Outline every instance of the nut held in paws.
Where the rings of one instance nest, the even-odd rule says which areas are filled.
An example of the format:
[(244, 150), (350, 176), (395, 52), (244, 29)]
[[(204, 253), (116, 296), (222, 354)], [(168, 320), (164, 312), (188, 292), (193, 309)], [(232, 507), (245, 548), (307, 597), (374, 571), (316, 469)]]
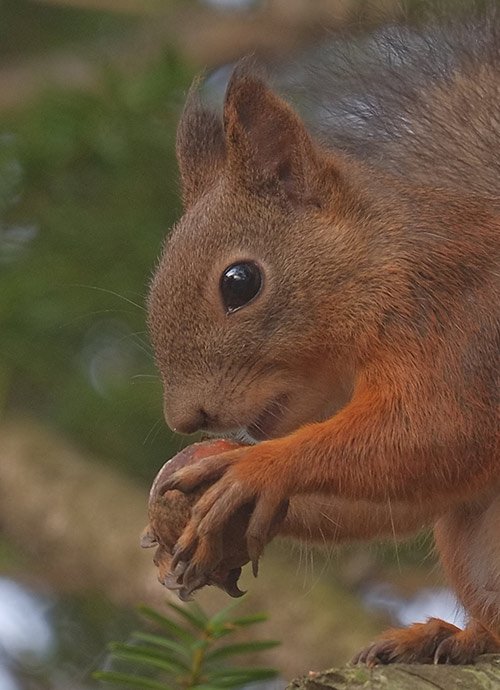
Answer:
[[(180, 583), (182, 572), (182, 564), (177, 565), (175, 572), (171, 572), (172, 552), (190, 517), (192, 508), (203, 493), (203, 489), (186, 495), (177, 490), (161, 491), (167, 478), (182, 467), (199, 461), (205, 458), (239, 448), (241, 445), (232, 441), (219, 439), (193, 444), (186, 448), (165, 463), (156, 476), (151, 487), (148, 510), (149, 522), (141, 537), (141, 547), (146, 548), (157, 546), (154, 559), (160, 582), (170, 589), (177, 590), (180, 599), (188, 599), (191, 592), (186, 592)], [(201, 579), (198, 588), (206, 584), (216, 585), (234, 597), (240, 596), (244, 593), (237, 587), (242, 566), (250, 560), (247, 552), (245, 535), (251, 513), (251, 506), (243, 506), (233, 517), (224, 530), (222, 537), (223, 553), (221, 562), (216, 571)]]

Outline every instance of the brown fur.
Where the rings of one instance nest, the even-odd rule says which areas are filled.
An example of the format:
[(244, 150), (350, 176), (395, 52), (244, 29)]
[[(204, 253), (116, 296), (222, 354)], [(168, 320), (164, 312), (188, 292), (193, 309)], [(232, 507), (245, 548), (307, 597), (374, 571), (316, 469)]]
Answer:
[[(405, 101), (406, 142), (400, 137), (381, 148), (380, 160), (317, 143), (292, 108), (244, 70), (235, 71), (227, 91), (222, 124), (191, 97), (179, 127), (178, 153), (187, 210), (169, 238), (154, 279), (149, 300), (150, 331), (165, 389), (165, 416), (171, 426), (185, 432), (202, 426), (218, 434), (264, 426), (263, 443), (230, 452), (177, 472), (168, 485), (188, 492), (204, 481), (214, 482), (201, 498), (178, 545), (177, 559), (190, 559), (190, 573), (208, 572), (218, 566), (205, 558), (208, 542), (244, 502), (256, 502), (247, 533), (249, 554), (257, 560), (275, 513), (287, 499), (291, 505), (282, 531), (286, 534), (329, 541), (403, 535), (433, 521), (444, 568), (473, 620), (465, 633), (436, 622), (389, 634), (360, 656), (360, 660), (469, 661), (477, 652), (500, 648), (500, 502), (499, 417), (500, 178), (490, 166), (481, 176), (484, 133), (495, 148), (488, 161), (500, 159), (500, 135), (490, 109), (500, 107), (500, 61), (471, 58), (464, 66), (420, 86), (413, 113)], [(257, 260), (265, 276), (259, 297), (237, 312), (226, 314), (218, 288), (223, 269), (239, 260)], [(468, 96), (474, 101), (474, 118), (469, 118)]]

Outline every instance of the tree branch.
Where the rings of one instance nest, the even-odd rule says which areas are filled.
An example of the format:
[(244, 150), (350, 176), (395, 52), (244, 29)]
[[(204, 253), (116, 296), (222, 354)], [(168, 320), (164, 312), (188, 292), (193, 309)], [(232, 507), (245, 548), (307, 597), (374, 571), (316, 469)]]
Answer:
[(305, 678), (294, 680), (286, 690), (427, 690), (489, 690), (493, 690), (500, 687), (500, 655), (483, 655), (476, 665), (463, 666), (433, 665), (416, 665), (398, 664), (386, 666), (379, 666), (373, 669), (361, 666), (338, 668), (318, 673), (311, 673)]

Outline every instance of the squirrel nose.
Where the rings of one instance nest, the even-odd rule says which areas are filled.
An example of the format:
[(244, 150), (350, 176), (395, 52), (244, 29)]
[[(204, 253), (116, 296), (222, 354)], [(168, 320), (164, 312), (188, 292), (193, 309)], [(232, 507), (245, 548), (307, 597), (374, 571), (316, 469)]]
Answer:
[(169, 414), (167, 417), (167, 424), (171, 427), (173, 431), (184, 434), (191, 434), (202, 429), (207, 430), (210, 428), (212, 421), (210, 417), (202, 407), (198, 407), (191, 410), (183, 410), (173, 415)]

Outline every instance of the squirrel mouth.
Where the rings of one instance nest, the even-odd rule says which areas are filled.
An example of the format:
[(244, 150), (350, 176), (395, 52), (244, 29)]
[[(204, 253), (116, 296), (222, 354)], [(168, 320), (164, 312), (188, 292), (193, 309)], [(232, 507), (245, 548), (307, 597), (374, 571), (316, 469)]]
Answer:
[(269, 402), (255, 420), (250, 424), (246, 428), (248, 434), (257, 441), (260, 441), (272, 438), (275, 430), (285, 416), (287, 396), (286, 394), (281, 394)]

